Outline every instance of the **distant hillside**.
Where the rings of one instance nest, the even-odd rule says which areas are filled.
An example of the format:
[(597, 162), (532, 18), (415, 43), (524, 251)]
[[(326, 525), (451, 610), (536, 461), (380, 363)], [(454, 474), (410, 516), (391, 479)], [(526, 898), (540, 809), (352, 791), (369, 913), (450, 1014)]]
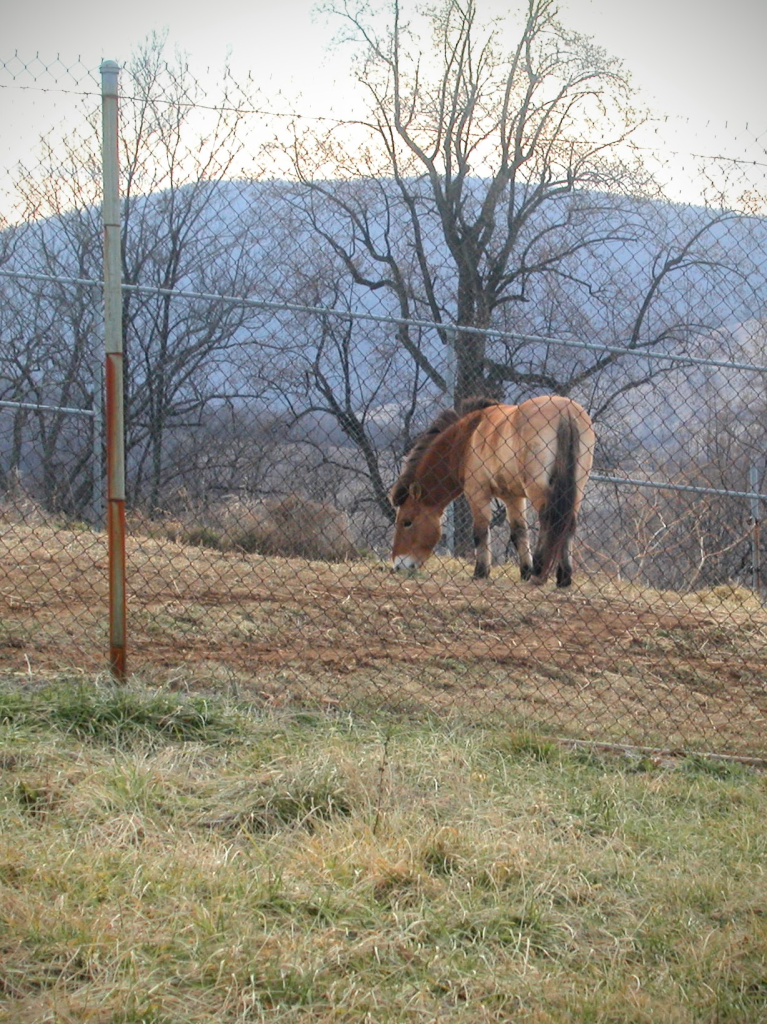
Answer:
[[(339, 473), (381, 504), (390, 470), (414, 435), (451, 396), (451, 353), (444, 330), (412, 328), (411, 345), (442, 377), (444, 388), (424, 374), (397, 334), (397, 299), (387, 286), (369, 289), (351, 279), (331, 240), (353, 249), (350, 224), (331, 204), (321, 208), (297, 184), (242, 181), (193, 185), (128, 201), (123, 210), (128, 455), (133, 499), (155, 505), (186, 481), (202, 437), (215, 453), (215, 466), (195, 469), (195, 487), (260, 491), (257, 451), (279, 422), (281, 444), (293, 438), (317, 452), (310, 472)], [(508, 374), (504, 395), (512, 402), (545, 390), (567, 390), (595, 412), (600, 434), (599, 463), (610, 468), (677, 461), (700, 442), (702, 425), (721, 413), (745, 422), (742, 410), (762, 408), (755, 374), (701, 365), (671, 363), (664, 355), (764, 363), (763, 312), (767, 304), (767, 222), (763, 219), (624, 196), (577, 192), (541, 210), (516, 238), (517, 298), (495, 309), (491, 327), (510, 336), (491, 338), (487, 356)], [(87, 208), (0, 234), (3, 271), (38, 275), (39, 279), (0, 278), (0, 400), (90, 408), (100, 375), (100, 299), (87, 286), (58, 284), (55, 277), (99, 280), (102, 232), (96, 210)], [(89, 490), (90, 429), (7, 408), (0, 419), (6, 476), (20, 466), (75, 508)], [(410, 310), (415, 320), (431, 321), (432, 311), (419, 287), (411, 234), (392, 183), (326, 182), (326, 189), (343, 191), (344, 201), (411, 271)], [(421, 208), (425, 255), (437, 269), (435, 301), (443, 328), (455, 322), (456, 273), (424, 187)], [(359, 280), (382, 273), (360, 247), (353, 258)], [(600, 345), (635, 348), (635, 355), (610, 356)], [(747, 442), (756, 453), (761, 442), (752, 431)]]

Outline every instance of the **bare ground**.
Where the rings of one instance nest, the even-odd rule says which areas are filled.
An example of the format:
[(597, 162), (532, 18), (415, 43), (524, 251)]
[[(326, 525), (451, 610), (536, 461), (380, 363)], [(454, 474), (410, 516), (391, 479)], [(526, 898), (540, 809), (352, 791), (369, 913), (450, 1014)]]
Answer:
[[(128, 668), (148, 681), (197, 690), (223, 691), (257, 701), (338, 708), (395, 708), (482, 719), (491, 716), (576, 737), (761, 755), (767, 753), (767, 612), (749, 591), (728, 586), (688, 595), (644, 589), (600, 575), (578, 575), (571, 591), (522, 585), (515, 566), (496, 568), (490, 581), (473, 581), (468, 564), (435, 560), (417, 577), (401, 578), (376, 561), (335, 564), (221, 552), (142, 537), (131, 537), (128, 550)], [(39, 526), (3, 524), (0, 539), (0, 671), (22, 677), (46, 677), (62, 670), (103, 670), (108, 660), (108, 594), (105, 535)]]

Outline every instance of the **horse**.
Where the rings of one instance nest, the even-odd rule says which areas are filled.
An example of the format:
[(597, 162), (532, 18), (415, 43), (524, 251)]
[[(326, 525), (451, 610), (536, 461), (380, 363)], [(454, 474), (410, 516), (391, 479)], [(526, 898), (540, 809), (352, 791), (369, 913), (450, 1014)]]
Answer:
[[(388, 495), (396, 513), (391, 559), (394, 570), (418, 569), (432, 553), (441, 536), (441, 517), (447, 506), (464, 492), (469, 504), (473, 521), (475, 557), (474, 578), (488, 578), (491, 564), (490, 527), (492, 498), (499, 498), (505, 503), (510, 529), (510, 539), (519, 557), (521, 578), (543, 585), (556, 564), (556, 586), (566, 588), (572, 583), (571, 545), (586, 484), (592, 467), (595, 437), (590, 417), (581, 405), (567, 397), (544, 395), (510, 406), (484, 397), (465, 400), (458, 409), (446, 409), (417, 440), (403, 462), (402, 472)], [(539, 534), (535, 552), (531, 555), (526, 515), (528, 499), (539, 516)]]

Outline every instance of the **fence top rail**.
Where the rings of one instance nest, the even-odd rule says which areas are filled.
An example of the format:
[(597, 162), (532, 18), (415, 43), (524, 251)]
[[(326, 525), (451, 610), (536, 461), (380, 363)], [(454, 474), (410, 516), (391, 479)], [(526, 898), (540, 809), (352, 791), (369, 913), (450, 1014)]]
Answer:
[(69, 407), (5, 400), (0, 400), (0, 407), (20, 409), (35, 411), (55, 412), (64, 414), (81, 415), (89, 417), (95, 416), (95, 411), (91, 409), (75, 407)]
[[(453, 340), (457, 334), (479, 334), (499, 340), (510, 339), (532, 344), (541, 344), (643, 358), (686, 366), (710, 367), (758, 373), (767, 376), (767, 366), (741, 362), (659, 352), (635, 346), (567, 339), (528, 333), (441, 323), (433, 321), (337, 309), (330, 307), (253, 299), (235, 295), (122, 283), (123, 291), (174, 298), (224, 302), (272, 312), (306, 313), (354, 321), (372, 322), (434, 330)], [(0, 278), (32, 280), (102, 288), (103, 282), (89, 279), (0, 270)]]
[(626, 477), (617, 477), (593, 473), (590, 480), (605, 483), (637, 487), (647, 487), (656, 489), (728, 497), (745, 498), (758, 501), (767, 501), (767, 494), (763, 494), (757, 491), (742, 491), (705, 487), (697, 485), (688, 485)]

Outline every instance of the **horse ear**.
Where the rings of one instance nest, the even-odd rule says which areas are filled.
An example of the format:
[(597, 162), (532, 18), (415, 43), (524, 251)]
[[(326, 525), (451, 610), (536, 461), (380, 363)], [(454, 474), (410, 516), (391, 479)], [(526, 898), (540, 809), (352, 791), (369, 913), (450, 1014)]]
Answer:
[(400, 483), (396, 483), (392, 488), (390, 494), (390, 500), (393, 507), (397, 508), (403, 504), (408, 495), (408, 490), (406, 486)]
[(423, 495), (423, 489), (421, 484), (417, 482), (414, 482), (409, 485), (408, 491), (409, 495), (416, 501), (420, 501)]

